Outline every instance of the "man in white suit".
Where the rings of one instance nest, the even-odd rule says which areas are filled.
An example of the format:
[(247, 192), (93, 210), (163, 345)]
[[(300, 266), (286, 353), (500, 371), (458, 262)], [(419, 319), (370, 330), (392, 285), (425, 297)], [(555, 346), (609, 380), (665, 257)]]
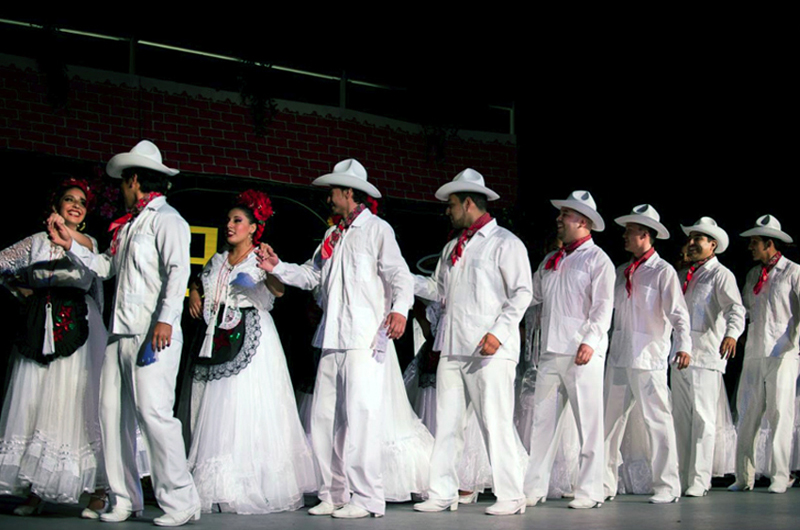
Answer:
[(691, 320), (692, 365), (683, 370), (671, 368), (671, 383), (681, 482), (685, 495), (689, 497), (705, 496), (710, 490), (716, 434), (717, 406), (723, 383), (722, 378), (728, 358), (735, 356), (736, 342), (744, 328), (744, 309), (734, 274), (718, 261), (717, 255), (727, 250), (729, 241), (727, 233), (710, 217), (702, 217), (694, 225), (681, 227), (689, 238), (687, 254), (692, 263), (688, 269), (680, 271), (679, 275)]
[(523, 472), (518, 463), (513, 417), (515, 372), (520, 350), (519, 323), (531, 300), (532, 288), (530, 264), (525, 246), (515, 235), (503, 228), (486, 212), (487, 200), (495, 200), (500, 197), (486, 186), (482, 174), (467, 168), (436, 192), (436, 199), (448, 202), (447, 213), (454, 228), (461, 230), (460, 235), (445, 246), (433, 277), (417, 277), (416, 294), (426, 299), (443, 302), (444, 314), (439, 325), (443, 327), (440, 361), (437, 370), (437, 429), (431, 462), (429, 499), (414, 506), (416, 511), (435, 512), (458, 507), (458, 466), (464, 446), (464, 426), (467, 404), (471, 402), (479, 419), (492, 468), (493, 490), (498, 502), (486, 509), (489, 515), (507, 515), (525, 512), (525, 500), (522, 488)]
[[(648, 500), (653, 504), (677, 503), (681, 494), (675, 431), (671, 408), (670, 392), (667, 383), (667, 366), (671, 359), (681, 370), (689, 365), (691, 345), (689, 315), (676, 272), (673, 267), (660, 257), (653, 246), (655, 239), (667, 239), (669, 235), (656, 210), (647, 203), (634, 207), (631, 214), (617, 218), (616, 223), (624, 227), (625, 248), (634, 257), (630, 263), (618, 267), (614, 300), (614, 328), (605, 379), (605, 410), (606, 462), (605, 495), (610, 500), (616, 495), (621, 444), (629, 414), (637, 401), (641, 406), (650, 443), (654, 495)], [(670, 359), (670, 336), (673, 330), (676, 354)]]
[(755, 478), (755, 443), (762, 419), (765, 414), (772, 429), (767, 443), (772, 456), (766, 470), (771, 479), (769, 489), (770, 493), (783, 493), (794, 483), (789, 473), (795, 410), (795, 388), (800, 361), (800, 266), (782, 256), (780, 248), (783, 243), (792, 243), (792, 238), (782, 230), (780, 222), (773, 215), (764, 215), (757, 220), (755, 227), (740, 234), (750, 238), (749, 248), (755, 261), (760, 263), (748, 273), (743, 292), (743, 300), (750, 322), (737, 398), (737, 409), (740, 416), (736, 460), (736, 482), (728, 488), (732, 491), (752, 490)]
[[(329, 200), (333, 213), (342, 216), (342, 220), (327, 231), (322, 243), (309, 261), (301, 265), (282, 262), (270, 246), (264, 245), (259, 252), (259, 265), (284, 283), (308, 290), (319, 286), (323, 319), (315, 346), (322, 348), (312, 405), (311, 440), (323, 480), (319, 492), (320, 503), (308, 511), (312, 515), (331, 515), (338, 518), (382, 517), (385, 512), (385, 499), (381, 471), (381, 403), (384, 391), (383, 354), (386, 350), (386, 341), (400, 337), (404, 332), (407, 314), (413, 303), (413, 278), (402, 256), (391, 227), (367, 208), (367, 196), (380, 198), (380, 193), (367, 179), (367, 171), (357, 160), (349, 159), (336, 164), (332, 173), (317, 178), (312, 185), (330, 187)], [(346, 427), (342, 426), (337, 409), (346, 411)]]
[(153, 143), (143, 140), (129, 152), (116, 155), (108, 162), (106, 170), (111, 177), (121, 179), (121, 191), (128, 213), (112, 223), (113, 237), (111, 247), (105, 254), (94, 254), (81, 245), (73, 245), (70, 233), (62, 224), (50, 223), (51, 238), (66, 250), (70, 258), (88, 267), (102, 279), (117, 277), (109, 331), (109, 341), (101, 379), (101, 422), (107, 473), (113, 501), (113, 511), (100, 515), (104, 522), (122, 522), (142, 508), (136, 464), (135, 430), (137, 417), (148, 444), (155, 495), (165, 514), (153, 520), (159, 526), (178, 526), (200, 517), (200, 501), (187, 465), (180, 421), (173, 416), (176, 378), (180, 362), (183, 339), (180, 323), (190, 270), (189, 257), (190, 232), (188, 224), (163, 196), (169, 187), (168, 177), (179, 172), (162, 164), (161, 153)]
[[(561, 211), (557, 219), (558, 236), (565, 246), (545, 257), (534, 276), (533, 305), (542, 303), (542, 350), (535, 387), (530, 459), (524, 485), (528, 507), (545, 501), (549, 486), (551, 470), (560, 441), (564, 413), (568, 400), (575, 416), (581, 446), (578, 476), (570, 508), (581, 509), (598, 507), (603, 503), (604, 449), (603, 405), (603, 374), (613, 307), (615, 272), (611, 260), (592, 240), (591, 231), (603, 231), (605, 227), (591, 194), (586, 191), (575, 191), (566, 200), (550, 202)], [(551, 409), (554, 396), (556, 404), (555, 415)]]

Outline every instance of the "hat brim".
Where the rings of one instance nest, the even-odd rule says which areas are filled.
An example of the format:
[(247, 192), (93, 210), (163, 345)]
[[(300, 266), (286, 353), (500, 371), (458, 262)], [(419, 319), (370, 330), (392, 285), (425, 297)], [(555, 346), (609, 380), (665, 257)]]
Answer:
[(578, 201), (568, 199), (566, 200), (550, 200), (551, 204), (557, 209), (564, 207), (574, 210), (588, 218), (592, 221), (593, 225), (592, 230), (598, 232), (604, 231), (605, 227), (604, 221), (597, 211), (585, 204)]
[(657, 239), (669, 239), (670, 235), (669, 232), (665, 226), (659, 222), (647, 216), (636, 214), (632, 214), (619, 217), (615, 219), (616, 223), (624, 227), (628, 223), (634, 223), (649, 227), (655, 230)]
[(141, 167), (153, 170), (170, 176), (174, 176), (178, 174), (179, 170), (173, 169), (144, 156), (129, 152), (118, 154), (111, 158), (107, 164), (106, 169), (107, 174), (114, 178), (122, 178), (122, 170), (132, 167)]
[(755, 227), (753, 228), (741, 233), (740, 236), (746, 237), (757, 236), (764, 236), (777, 239), (787, 243), (793, 243), (792, 237), (780, 230), (768, 227)]
[(341, 173), (330, 173), (317, 178), (312, 183), (311, 185), (323, 187), (338, 186), (347, 187), (360, 190), (375, 198), (381, 198), (381, 194), (375, 186), (364, 180), (354, 176)]
[(706, 225), (696, 225), (688, 226), (680, 225), (685, 235), (689, 236), (691, 232), (698, 232), (711, 237), (717, 241), (717, 247), (715, 251), (716, 254), (721, 254), (729, 247), (729, 238), (726, 232), (722, 228)]
[(486, 196), (488, 201), (493, 201), (498, 199), (501, 197), (489, 188), (474, 183), (461, 181), (452, 181), (442, 186), (436, 191), (435, 196), (439, 201), (448, 201), (450, 194), (466, 192), (474, 192), (482, 194)]

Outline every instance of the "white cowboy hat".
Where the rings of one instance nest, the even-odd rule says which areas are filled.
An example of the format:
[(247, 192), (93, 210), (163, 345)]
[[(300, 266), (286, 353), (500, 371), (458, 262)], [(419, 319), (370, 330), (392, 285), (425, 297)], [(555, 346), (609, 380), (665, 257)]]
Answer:
[(333, 169), (333, 172), (319, 177), (312, 182), (312, 185), (326, 187), (335, 186), (339, 186), (356, 189), (364, 192), (374, 198), (381, 198), (381, 194), (375, 186), (367, 182), (367, 172), (363, 165), (355, 159), (346, 159), (336, 164)]
[(474, 192), (486, 195), (487, 200), (491, 201), (499, 199), (499, 195), (485, 186), (485, 182), (483, 176), (479, 173), (471, 168), (467, 168), (459, 173), (452, 181), (440, 187), (435, 193), (435, 197), (442, 201), (447, 201), (451, 194), (462, 192)]
[(578, 190), (571, 193), (569, 197), (565, 200), (550, 200), (551, 204), (559, 210), (564, 207), (574, 210), (588, 218), (592, 221), (593, 225), (592, 230), (598, 232), (602, 232), (605, 227), (604, 221), (597, 211), (596, 204), (591, 194), (587, 191), (582, 190)]
[(716, 254), (721, 254), (726, 250), (729, 244), (729, 238), (726, 232), (720, 227), (719, 227), (714, 219), (710, 217), (701, 217), (694, 225), (688, 226), (680, 225), (683, 231), (688, 237), (691, 232), (698, 232), (712, 237), (717, 243)]
[(740, 234), (742, 237), (759, 236), (764, 236), (781, 240), (787, 243), (793, 243), (793, 238), (781, 230), (781, 225), (777, 218), (771, 215), (765, 215), (758, 218), (756, 222), (756, 226)]
[(177, 175), (180, 171), (166, 166), (162, 163), (162, 157), (160, 152), (156, 145), (147, 140), (142, 140), (129, 152), (117, 154), (111, 158), (106, 167), (106, 171), (111, 177), (118, 178), (122, 178), (122, 170), (132, 167), (140, 167), (149, 169), (172, 176)]
[(615, 219), (616, 223), (624, 227), (628, 223), (636, 223), (653, 229), (656, 231), (658, 239), (668, 239), (670, 236), (668, 229), (660, 222), (660, 217), (657, 211), (650, 204), (642, 204), (633, 208), (631, 214), (619, 217)]

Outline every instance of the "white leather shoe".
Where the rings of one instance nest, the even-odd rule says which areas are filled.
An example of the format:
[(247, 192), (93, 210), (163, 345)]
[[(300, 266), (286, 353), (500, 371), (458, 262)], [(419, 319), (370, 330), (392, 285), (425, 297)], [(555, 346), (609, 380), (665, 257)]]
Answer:
[(422, 512), (439, 512), (447, 510), (454, 511), (458, 510), (459, 501), (446, 501), (434, 499), (429, 499), (421, 503), (414, 504), (414, 510)]
[(540, 497), (535, 497), (527, 498), (526, 501), (526, 506), (530, 507), (534, 507), (538, 504), (544, 504), (546, 501), (546, 496), (542, 496)]
[(742, 482), (736, 481), (728, 487), (728, 491), (734, 492), (751, 491), (753, 490), (753, 484), (746, 484)]
[(661, 493), (654, 495), (649, 498), (649, 502), (653, 504), (665, 504), (676, 503), (679, 501), (679, 497), (666, 493)]
[(323, 501), (317, 505), (313, 507), (308, 510), (308, 514), (316, 516), (325, 515), (330, 515), (337, 509), (342, 507)]
[(116, 506), (111, 510), (106, 513), (100, 514), (100, 520), (104, 522), (122, 522), (132, 517), (137, 517), (142, 515), (142, 511), (133, 511)]
[(690, 486), (686, 491), (684, 495), (688, 497), (703, 497), (708, 494), (708, 490), (703, 488), (699, 486)]
[(158, 526), (163, 526), (170, 527), (181, 526), (193, 520), (195, 521), (199, 521), (201, 516), (201, 511), (199, 507), (191, 509), (172, 513), (167, 513), (154, 519), (153, 523)]
[(462, 504), (468, 504), (477, 503), (478, 497), (478, 491), (474, 491), (465, 495), (459, 495), (458, 503)]
[(348, 504), (334, 511), (331, 515), (335, 518), (353, 519), (369, 517), (371, 516), (377, 518), (383, 517), (383, 514), (373, 513), (352, 504)]
[(773, 481), (768, 488), (768, 493), (782, 494), (786, 492), (787, 488), (785, 485), (781, 485), (777, 484)]
[(598, 502), (587, 498), (573, 499), (568, 505), (569, 508), (576, 509), (589, 509), (602, 507), (603, 502)]
[(526, 499), (522, 499), (511, 501), (499, 501), (492, 505), (486, 508), (485, 513), (488, 515), (505, 515), (524, 514), (526, 509)]

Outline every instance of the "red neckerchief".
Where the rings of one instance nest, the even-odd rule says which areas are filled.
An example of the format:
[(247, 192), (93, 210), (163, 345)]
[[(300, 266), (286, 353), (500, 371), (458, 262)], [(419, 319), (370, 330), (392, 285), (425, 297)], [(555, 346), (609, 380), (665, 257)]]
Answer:
[(330, 258), (336, 245), (341, 238), (344, 231), (351, 226), (354, 221), (367, 207), (362, 203), (359, 203), (357, 207), (345, 218), (340, 219), (334, 230), (323, 242), (321, 253), (323, 259), (326, 260)]
[(632, 263), (624, 270), (624, 274), (626, 278), (626, 289), (628, 294), (628, 298), (630, 298), (632, 291), (632, 287), (631, 278), (633, 274), (641, 264), (648, 260), (655, 252), (654, 246), (647, 251), (641, 257)]
[(754, 294), (758, 295), (767, 281), (769, 272), (772, 270), (782, 256), (781, 252), (777, 252), (766, 264), (762, 266), (762, 270), (758, 281), (753, 290)]
[(457, 242), (452, 251), (450, 256), (451, 264), (455, 265), (459, 258), (462, 256), (464, 248), (468, 240), (483, 227), (493, 219), (489, 213), (485, 213), (480, 217), (469, 227), (463, 230), (459, 236)]
[(558, 249), (548, 260), (545, 266), (545, 270), (551, 270), (549, 269), (557, 270), (558, 264), (563, 257), (570, 254), (584, 243), (588, 241), (592, 238), (591, 234), (583, 238), (577, 240)]
[(163, 196), (163, 194), (158, 192), (150, 192), (137, 201), (135, 205), (124, 215), (111, 223), (108, 231), (113, 231), (112, 240), (110, 250), (112, 255), (116, 254), (118, 247), (118, 235), (122, 227), (123, 227), (138, 216), (151, 201), (157, 197)]
[(683, 284), (682, 290), (683, 290), (684, 295), (693, 276), (694, 272), (702, 266), (712, 258), (710, 257), (696, 262), (691, 265), (687, 272), (686, 278)]

